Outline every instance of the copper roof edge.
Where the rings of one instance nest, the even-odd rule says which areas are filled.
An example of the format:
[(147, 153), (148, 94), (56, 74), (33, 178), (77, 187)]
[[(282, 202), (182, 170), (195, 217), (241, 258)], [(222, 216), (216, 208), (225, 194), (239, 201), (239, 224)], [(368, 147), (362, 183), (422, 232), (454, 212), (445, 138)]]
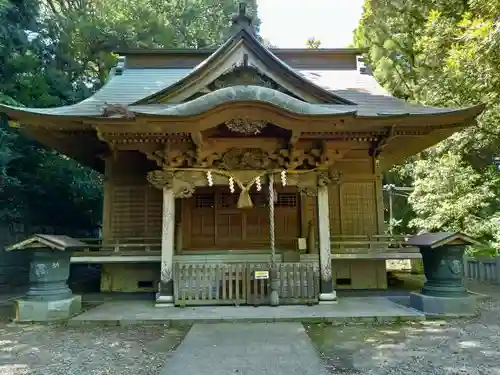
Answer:
[[(128, 56), (135, 55), (208, 55), (214, 53), (218, 48), (193, 49), (157, 48), (153, 48), (151, 49), (121, 49), (110, 51), (120, 55)], [(316, 54), (332, 54), (346, 55), (344, 54), (360, 55), (367, 51), (366, 50), (357, 48), (268, 48), (268, 50), (275, 54), (284, 55), (289, 54), (293, 55), (298, 53), (315, 55)]]

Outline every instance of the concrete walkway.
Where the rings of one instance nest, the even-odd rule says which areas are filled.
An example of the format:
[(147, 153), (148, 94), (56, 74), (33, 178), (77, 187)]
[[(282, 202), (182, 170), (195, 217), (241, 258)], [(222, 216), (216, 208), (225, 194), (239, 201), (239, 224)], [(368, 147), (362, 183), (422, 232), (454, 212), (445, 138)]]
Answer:
[(164, 368), (160, 371), (160, 375), (291, 375), (328, 375), (325, 368), (302, 325), (297, 323), (221, 323), (219, 324), (195, 324)]
[(317, 323), (326, 322), (337, 324), (354, 321), (371, 322), (391, 322), (405, 320), (422, 320), (426, 317), (420, 312), (390, 301), (386, 298), (376, 297), (354, 298), (340, 298), (338, 304), (328, 305), (302, 306), (281, 306), (277, 307), (263, 306), (258, 307), (248, 306), (233, 307), (229, 306), (206, 306), (179, 308), (155, 308), (152, 301), (118, 301), (106, 302), (83, 313), (69, 320), (68, 325), (92, 324), (113, 325), (153, 324), (170, 325), (186, 325), (198, 323), (253, 322), (251, 323), (286, 322)]

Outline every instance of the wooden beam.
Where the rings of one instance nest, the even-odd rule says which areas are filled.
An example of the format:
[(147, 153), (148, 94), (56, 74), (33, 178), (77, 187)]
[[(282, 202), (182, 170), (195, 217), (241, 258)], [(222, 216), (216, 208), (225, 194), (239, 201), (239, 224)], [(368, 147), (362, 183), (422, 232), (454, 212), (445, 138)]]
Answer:
[(192, 140), (196, 147), (201, 148), (203, 144), (203, 136), (201, 132), (193, 132), (195, 133), (191, 133), (191, 136)]

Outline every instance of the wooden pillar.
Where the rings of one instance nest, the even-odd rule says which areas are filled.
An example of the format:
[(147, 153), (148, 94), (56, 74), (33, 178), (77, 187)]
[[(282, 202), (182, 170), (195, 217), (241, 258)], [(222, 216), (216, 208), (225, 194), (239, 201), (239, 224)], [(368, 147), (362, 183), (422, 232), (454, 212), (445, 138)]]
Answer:
[(162, 190), (163, 194), (162, 228), (161, 255), (161, 279), (156, 299), (157, 306), (164, 307), (173, 306), (173, 259), (175, 244), (175, 198), (173, 189), (164, 186)]
[(321, 278), (319, 299), (321, 304), (332, 303), (336, 302), (336, 293), (333, 288), (331, 261), (330, 225), (329, 220), (329, 198), (328, 185), (319, 185), (317, 193), (317, 206), (319, 241), (320, 275)]
[(163, 199), (162, 220), (161, 260), (161, 268), (160, 281), (156, 298), (156, 307), (167, 307), (174, 306), (173, 261), (175, 245), (175, 198), (186, 198), (191, 196), (195, 190), (193, 185), (177, 178), (173, 172), (162, 170), (154, 170), (147, 173), (147, 180), (155, 187), (162, 190)]

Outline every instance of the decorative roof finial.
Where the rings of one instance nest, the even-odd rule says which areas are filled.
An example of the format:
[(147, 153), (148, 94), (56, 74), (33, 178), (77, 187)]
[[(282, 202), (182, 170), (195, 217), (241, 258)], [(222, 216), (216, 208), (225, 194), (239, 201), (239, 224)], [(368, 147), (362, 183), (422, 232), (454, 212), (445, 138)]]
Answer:
[(246, 14), (246, 3), (242, 2), (240, 3), (239, 4), (239, 16), (245, 16)]
[(256, 34), (255, 30), (252, 24), (252, 19), (247, 13), (247, 4), (244, 2), (239, 2), (239, 9), (237, 14), (233, 15), (232, 20), (231, 35), (234, 35), (240, 31), (240, 30), (245, 29), (251, 33)]

